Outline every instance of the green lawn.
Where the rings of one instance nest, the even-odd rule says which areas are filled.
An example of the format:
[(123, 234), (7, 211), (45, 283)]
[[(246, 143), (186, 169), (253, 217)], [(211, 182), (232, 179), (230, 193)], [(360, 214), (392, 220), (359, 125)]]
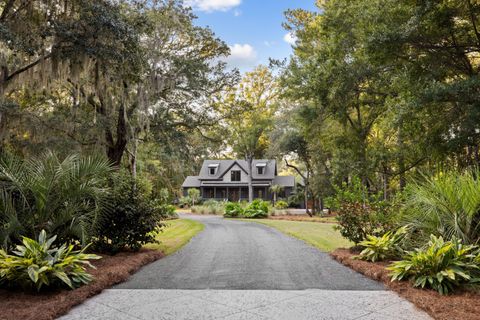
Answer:
[(204, 225), (199, 222), (187, 219), (178, 219), (174, 220), (166, 221), (167, 227), (163, 228), (163, 232), (159, 233), (156, 238), (161, 242), (158, 244), (149, 244), (145, 246), (146, 248), (162, 250), (166, 255), (176, 252), (178, 250), (190, 241), (190, 239), (200, 232), (204, 229)]
[(289, 235), (304, 241), (314, 246), (322, 251), (330, 252), (338, 248), (344, 248), (352, 246), (352, 243), (341, 236), (340, 233), (333, 228), (335, 224), (297, 221), (274, 220), (262, 219), (257, 220), (251, 219), (242, 219), (242, 221), (247, 221), (261, 223), (277, 229), (282, 232)]

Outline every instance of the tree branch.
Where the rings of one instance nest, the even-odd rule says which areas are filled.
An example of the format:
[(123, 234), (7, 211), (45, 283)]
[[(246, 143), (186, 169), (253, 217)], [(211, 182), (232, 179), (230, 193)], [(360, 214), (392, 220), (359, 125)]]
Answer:
[(11, 81), (13, 78), (30, 69), (37, 65), (42, 61), (50, 58), (53, 55), (50, 53), (46, 55), (27, 65), (15, 71), (9, 75), (5, 78), (5, 82)]

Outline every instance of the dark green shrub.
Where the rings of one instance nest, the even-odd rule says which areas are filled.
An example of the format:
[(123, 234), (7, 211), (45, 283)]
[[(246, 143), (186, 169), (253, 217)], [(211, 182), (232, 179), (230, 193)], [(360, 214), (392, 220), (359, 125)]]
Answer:
[(132, 250), (137, 251), (144, 245), (148, 243), (156, 243), (155, 236), (157, 231), (159, 231), (163, 225), (161, 221), (167, 218), (172, 211), (171, 207), (165, 205), (161, 205), (156, 201), (149, 199), (148, 195), (144, 194), (140, 186), (135, 184), (135, 180), (125, 173), (117, 173), (112, 180), (112, 193), (110, 201), (111, 209), (110, 211), (99, 224), (94, 244), (96, 250), (113, 254), (123, 250)]
[(39, 291), (44, 287), (52, 287), (67, 286), (73, 289), (88, 283), (92, 280), (92, 276), (86, 271), (86, 267), (93, 267), (88, 260), (101, 259), (96, 255), (83, 253), (86, 248), (80, 251), (74, 251), (74, 246), (64, 244), (58, 248), (52, 246), (57, 236), (47, 239), (47, 233), (42, 229), (37, 241), (26, 237), (22, 240), (23, 245), (18, 245), (12, 255), (3, 250), (0, 250), (0, 285), (10, 287), (35, 288)]
[(373, 262), (400, 257), (404, 252), (401, 246), (401, 243), (407, 233), (407, 227), (401, 227), (394, 233), (390, 231), (379, 237), (371, 235), (367, 235), (367, 239), (359, 243), (360, 246), (364, 248), (361, 252), (358, 258), (369, 261)]
[(243, 214), (245, 218), (259, 219), (268, 217), (269, 206), (268, 202), (264, 201), (260, 199), (256, 199), (249, 204), (245, 210)]
[(477, 246), (462, 244), (460, 240), (456, 239), (445, 242), (442, 237), (436, 237), (432, 234), (427, 249), (418, 249), (405, 255), (402, 261), (395, 262), (386, 269), (392, 270), (392, 281), (405, 279), (413, 281), (414, 287), (431, 288), (437, 291), (441, 294), (446, 294), (463, 285), (478, 283), (480, 281), (479, 274), (479, 266), (480, 258)]
[(336, 227), (344, 237), (357, 244), (366, 239), (367, 235), (380, 236), (392, 229), (392, 222), (390, 219), (390, 208), (383, 203), (371, 204), (364, 204), (356, 202), (352, 203), (346, 202), (341, 205), (336, 218), (338, 222), (338, 226)]
[(244, 212), (243, 208), (242, 207), (239, 203), (234, 202), (230, 202), (225, 205), (224, 213), (224, 217), (232, 218), (237, 217), (243, 216)]

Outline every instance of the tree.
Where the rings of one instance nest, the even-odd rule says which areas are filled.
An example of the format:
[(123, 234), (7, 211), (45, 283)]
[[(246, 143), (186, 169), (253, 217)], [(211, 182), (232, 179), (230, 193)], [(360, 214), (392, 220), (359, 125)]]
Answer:
[(238, 157), (244, 157), (248, 166), (248, 186), (249, 202), (253, 201), (253, 188), (252, 184), (253, 162), (253, 158), (262, 158), (269, 144), (268, 133), (272, 126), (274, 115), (277, 109), (276, 99), (279, 94), (279, 89), (277, 81), (267, 67), (260, 66), (251, 72), (247, 72), (239, 84), (220, 96), (219, 108), (225, 116), (224, 124), (228, 132), (227, 143)]
[(122, 2), (103, 1), (55, 0), (54, 1), (34, 0), (21, 1), (17, 0), (6, 0), (0, 5), (2, 30), (0, 37), (3, 58), (1, 63), (0, 92), (1, 105), (0, 116), (0, 139), (5, 138), (6, 118), (15, 106), (15, 99), (19, 90), (52, 91), (71, 82), (77, 92), (73, 95), (72, 104), (76, 106), (78, 102), (78, 86), (81, 75), (89, 72), (92, 66), (105, 69), (117, 67), (136, 51), (136, 42), (130, 40), (138, 25), (127, 20), (122, 11)]
[(277, 197), (280, 192), (284, 189), (284, 187), (280, 185), (272, 185), (270, 188), (270, 190), (273, 194), (273, 203), (274, 207), (277, 201)]
[(187, 191), (187, 193), (192, 202), (192, 206), (194, 206), (197, 201), (199, 200), (200, 196), (200, 190), (199, 190), (195, 188), (189, 188)]

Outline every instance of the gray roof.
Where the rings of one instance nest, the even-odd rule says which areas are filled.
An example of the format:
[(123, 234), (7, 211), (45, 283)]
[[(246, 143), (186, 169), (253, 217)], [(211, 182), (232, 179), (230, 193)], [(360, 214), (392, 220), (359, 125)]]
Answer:
[(201, 183), (198, 176), (187, 176), (183, 184), (182, 185), (183, 188), (197, 188), (201, 186)]
[(273, 181), (272, 184), (275, 185), (279, 185), (285, 187), (294, 187), (295, 185), (295, 180), (294, 176), (276, 176)]
[[(248, 174), (248, 164), (246, 160), (205, 160), (200, 171), (199, 176), (199, 180), (216, 180), (221, 179), (226, 172), (234, 165), (236, 164), (244, 171)], [(259, 159), (255, 159), (253, 162), (253, 170), (252, 179), (263, 179), (269, 180), (274, 179), (277, 172), (276, 160)], [(256, 164), (266, 164), (264, 174), (262, 175), (257, 175)], [(218, 164), (218, 168), (215, 175), (210, 175), (208, 169), (209, 165), (213, 165), (214, 164)]]
[[(205, 160), (200, 171), (199, 176), (188, 176), (182, 185), (182, 188), (198, 188), (202, 186), (202, 184), (209, 185), (220, 185), (224, 175), (235, 165), (237, 165), (246, 173), (248, 173), (248, 164), (246, 160)], [(265, 183), (273, 185), (280, 185), (284, 187), (295, 187), (295, 178), (292, 176), (277, 176), (276, 160), (259, 159), (253, 161), (253, 172), (252, 176), (254, 184)], [(260, 175), (256, 171), (257, 164), (258, 164), (264, 167), (264, 174)], [(216, 166), (216, 171), (215, 175), (209, 175), (209, 167)], [(229, 181), (228, 185), (233, 185)]]

